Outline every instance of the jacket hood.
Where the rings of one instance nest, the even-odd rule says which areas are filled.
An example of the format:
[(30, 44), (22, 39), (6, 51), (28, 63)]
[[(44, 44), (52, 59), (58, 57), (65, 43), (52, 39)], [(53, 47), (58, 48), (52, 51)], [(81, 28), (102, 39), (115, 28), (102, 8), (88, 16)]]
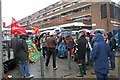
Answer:
[(23, 34), (22, 35), (21, 33), (20, 38), (26, 40), (27, 36)]
[(102, 34), (99, 33), (95, 35), (94, 40), (95, 42), (99, 42), (104, 41), (104, 39), (102, 35)]
[(110, 38), (114, 37), (113, 36), (112, 32), (108, 32), (110, 33), (107, 33), (109, 41), (110, 39)]

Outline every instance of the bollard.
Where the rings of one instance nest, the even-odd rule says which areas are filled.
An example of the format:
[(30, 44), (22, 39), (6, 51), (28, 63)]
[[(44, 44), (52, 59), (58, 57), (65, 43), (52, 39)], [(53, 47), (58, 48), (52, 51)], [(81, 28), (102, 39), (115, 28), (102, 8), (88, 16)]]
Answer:
[(40, 66), (41, 72), (41, 76), (44, 76), (44, 63), (43, 56), (41, 56), (40, 59)]
[(70, 53), (71, 52), (67, 51), (68, 53), (68, 69), (71, 69), (71, 64)]

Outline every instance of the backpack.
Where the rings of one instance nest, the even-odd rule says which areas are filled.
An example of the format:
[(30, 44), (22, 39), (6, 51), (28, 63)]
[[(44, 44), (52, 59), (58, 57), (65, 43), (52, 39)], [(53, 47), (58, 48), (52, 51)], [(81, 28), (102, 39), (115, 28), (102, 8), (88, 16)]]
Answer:
[(114, 37), (113, 36), (110, 40), (110, 45), (111, 49), (115, 49), (116, 47), (116, 41)]
[(22, 49), (23, 47), (23, 40), (21, 39), (19, 39), (16, 45), (16, 51), (18, 51)]

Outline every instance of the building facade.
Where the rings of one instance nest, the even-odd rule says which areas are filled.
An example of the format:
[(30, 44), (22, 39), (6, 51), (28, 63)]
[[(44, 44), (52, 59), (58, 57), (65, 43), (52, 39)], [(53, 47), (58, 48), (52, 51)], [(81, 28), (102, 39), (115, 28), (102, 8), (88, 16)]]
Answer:
[[(85, 28), (90, 29), (99, 29), (101, 28), (107, 30), (105, 31), (110, 31), (118, 29), (120, 26), (120, 5), (110, 1), (106, 2), (95, 2), (83, 0), (75, 0), (70, 2), (60, 1), (55, 3), (47, 7), (32, 14), (20, 20), (19, 19), (20, 24), (24, 26), (27, 29), (31, 29), (32, 26), (39, 26), (40, 29), (46, 29), (54, 26), (57, 27), (61, 25), (72, 23), (76, 23), (74, 22), (85, 24), (83, 25), (77, 25), (76, 28), (77, 29)], [(76, 26), (71, 26), (71, 30), (72, 29)]]

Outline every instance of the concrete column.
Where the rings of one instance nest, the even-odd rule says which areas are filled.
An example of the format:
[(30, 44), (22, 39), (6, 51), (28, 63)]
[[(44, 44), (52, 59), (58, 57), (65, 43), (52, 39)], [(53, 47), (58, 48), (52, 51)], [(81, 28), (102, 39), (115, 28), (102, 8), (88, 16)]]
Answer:
[(1, 21), (2, 21), (1, 17), (2, 19), (1, 14), (1, 0), (0, 0), (0, 80), (2, 79), (3, 71), (3, 65), (2, 52), (2, 22)]
[(70, 55), (70, 51), (68, 51), (68, 69), (71, 69), (71, 60)]
[(42, 55), (40, 58), (40, 63), (41, 75), (43, 78), (44, 74), (44, 60)]

